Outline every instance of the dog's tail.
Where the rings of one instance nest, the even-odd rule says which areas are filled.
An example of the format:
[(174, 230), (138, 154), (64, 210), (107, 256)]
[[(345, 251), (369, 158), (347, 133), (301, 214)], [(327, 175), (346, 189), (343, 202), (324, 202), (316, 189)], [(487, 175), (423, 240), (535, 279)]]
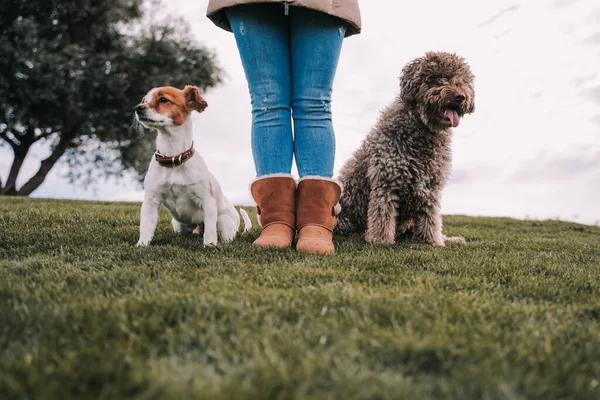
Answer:
[(241, 209), (240, 207), (239, 212), (243, 220), (244, 226), (242, 232), (244, 233), (248, 231), (252, 228), (252, 223), (249, 216), (246, 211), (242, 208)]

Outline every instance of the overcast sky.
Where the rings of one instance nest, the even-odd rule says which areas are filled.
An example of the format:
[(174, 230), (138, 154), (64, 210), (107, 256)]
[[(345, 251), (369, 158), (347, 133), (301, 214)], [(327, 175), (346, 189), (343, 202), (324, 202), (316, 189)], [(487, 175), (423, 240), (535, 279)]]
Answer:
[[(392, 0), (362, 1), (363, 33), (345, 40), (333, 92), (333, 115), (337, 141), (336, 172), (358, 146), (376, 120), (379, 113), (397, 94), (399, 72), (405, 63), (429, 50), (443, 50), (457, 53), (468, 60), (476, 77), (476, 113), (466, 117), (454, 131), (454, 165), (452, 178), (444, 193), (443, 212), (447, 214), (506, 216), (521, 218), (556, 218), (600, 225), (600, 5), (597, 0), (523, 0), (486, 2), (474, 0), (407, 2)], [(227, 75), (224, 84), (204, 94), (209, 106), (203, 114), (194, 116), (196, 146), (234, 204), (253, 204), (247, 188), (254, 175), (250, 143), (250, 102), (246, 82), (232, 34), (216, 28), (205, 16), (207, 1), (169, 0), (166, 12), (185, 17), (191, 26), (190, 34), (215, 52)], [(130, 181), (102, 183), (93, 191), (70, 186), (64, 177), (64, 165), (56, 168), (34, 196), (113, 200), (140, 200), (143, 192)], [(0, 173), (5, 178), (12, 157), (4, 150), (0, 150)], [(24, 167), (31, 174), (45, 154), (39, 148)], [(141, 96), (150, 88), (140, 88)]]

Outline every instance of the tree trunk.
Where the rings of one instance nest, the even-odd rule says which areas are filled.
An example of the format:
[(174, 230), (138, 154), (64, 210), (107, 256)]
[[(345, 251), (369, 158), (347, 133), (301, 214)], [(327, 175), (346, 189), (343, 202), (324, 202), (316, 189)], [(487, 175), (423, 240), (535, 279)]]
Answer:
[(42, 161), (39, 170), (14, 194), (21, 196), (28, 196), (40, 186), (44, 181), (49, 172), (64, 153), (68, 147), (69, 141), (71, 141), (62, 135), (59, 142), (52, 152), (50, 156)]
[(30, 144), (17, 147), (13, 147), (14, 158), (5, 186), (0, 190), (0, 194), (5, 195), (17, 195), (16, 182), (20, 171), (30, 148)]

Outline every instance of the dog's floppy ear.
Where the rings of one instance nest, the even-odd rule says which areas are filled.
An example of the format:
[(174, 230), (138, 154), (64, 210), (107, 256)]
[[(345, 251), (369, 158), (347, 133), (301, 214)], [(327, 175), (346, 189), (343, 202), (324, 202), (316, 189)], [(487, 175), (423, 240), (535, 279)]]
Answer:
[(470, 114), (474, 113), (475, 109), (475, 92), (473, 86), (473, 81), (474, 77), (471, 73), (471, 81), (468, 87), (467, 93), (467, 97), (465, 113)]
[(467, 104), (466, 113), (469, 114), (470, 114), (474, 113), (475, 109), (474, 94), (472, 94)]
[(423, 59), (424, 58), (417, 58), (404, 66), (400, 75), (400, 85), (401, 93), (400, 95), (405, 104), (410, 105), (414, 105), (418, 94), (420, 83), (421, 83), (417, 76), (419, 72)]
[(184, 93), (188, 107), (192, 110), (197, 110), (195, 111), (202, 112), (206, 108), (208, 104), (201, 96), (198, 88), (194, 86), (187, 85), (184, 89)]

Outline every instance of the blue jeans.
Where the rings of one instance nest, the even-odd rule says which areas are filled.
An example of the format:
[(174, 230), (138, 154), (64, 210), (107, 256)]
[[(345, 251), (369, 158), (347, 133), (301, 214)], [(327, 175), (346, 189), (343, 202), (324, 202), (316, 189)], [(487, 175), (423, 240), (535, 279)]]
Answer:
[(335, 154), (335, 137), (332, 123), (331, 102), (332, 86), (341, 49), (347, 26), (341, 19), (301, 7), (289, 6), (289, 15), (284, 15), (284, 4), (251, 4), (232, 7), (226, 11), (235, 37), (248, 83), (252, 107), (252, 148), (257, 176), (281, 173), (290, 174), (294, 155), (300, 177), (309, 176), (332, 177)]

